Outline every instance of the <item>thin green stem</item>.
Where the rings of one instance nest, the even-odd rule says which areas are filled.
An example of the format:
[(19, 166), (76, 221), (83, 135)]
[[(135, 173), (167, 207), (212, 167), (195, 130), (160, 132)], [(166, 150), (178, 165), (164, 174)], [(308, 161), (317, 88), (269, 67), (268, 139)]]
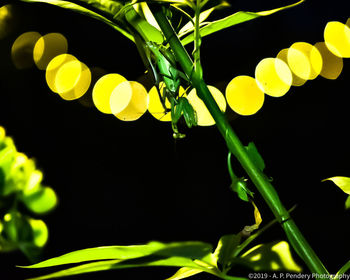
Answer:
[(200, 54), (201, 40), (199, 28), (200, 26), (200, 0), (197, 0), (196, 3), (195, 15), (194, 34), (195, 38), (194, 43), (194, 49), (193, 53), (194, 61), (194, 68), (199, 77), (202, 77), (202, 70), (200, 60)]
[(324, 274), (328, 274), (328, 272), (320, 260), (306, 240), (292, 219), (280, 200), (277, 193), (272, 185), (266, 178), (267, 178), (251, 159), (246, 150), (233, 130), (228, 121), (217, 105), (203, 79), (199, 76), (197, 72), (193, 72), (193, 63), (190, 57), (179, 40), (168, 20), (159, 7), (151, 6), (157, 21), (175, 55), (177, 60), (180, 64), (184, 71), (191, 80), (193, 87), (196, 88), (198, 95), (204, 102), (216, 122), (217, 127), (225, 140), (229, 149), (238, 160), (266, 202), (278, 221), (280, 222), (292, 246), (308, 267), (312, 273)]

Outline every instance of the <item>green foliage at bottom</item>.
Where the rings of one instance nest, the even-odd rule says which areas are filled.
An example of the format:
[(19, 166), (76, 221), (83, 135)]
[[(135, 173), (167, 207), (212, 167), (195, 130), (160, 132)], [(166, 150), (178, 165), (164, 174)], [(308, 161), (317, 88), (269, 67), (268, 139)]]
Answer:
[(120, 246), (113, 246), (92, 248), (76, 251), (29, 266), (21, 266), (24, 268), (46, 268), (54, 266), (82, 263), (70, 268), (32, 279), (32, 280), (49, 279), (107, 270), (118, 269), (144, 267), (155, 267), (159, 266), (178, 267), (179, 269), (176, 273), (166, 280), (172, 280), (183, 279), (204, 272), (211, 274), (219, 278), (229, 280), (244, 278), (229, 275), (228, 273), (234, 272), (234, 267), (241, 265), (246, 267), (255, 271), (274, 271), (278, 270), (300, 272), (302, 268), (296, 264), (292, 257), (288, 243), (284, 241), (258, 245), (248, 250), (246, 249), (258, 236), (276, 221), (273, 221), (245, 240), (240, 234), (225, 235), (220, 239), (214, 251), (212, 245), (203, 242), (195, 241), (164, 243), (154, 241), (144, 245)]
[[(30, 214), (43, 214), (52, 210), (57, 205), (57, 198), (55, 193), (50, 187), (44, 186), (41, 183), (43, 176), (42, 172), (36, 169), (35, 163), (32, 159), (28, 159), (27, 156), (17, 151), (12, 138), (6, 136), (4, 128), (0, 126), (0, 252), (7, 252), (20, 249), (31, 261), (36, 260), (39, 254), (41, 249), (46, 243), (48, 239), (48, 230), (46, 225), (42, 220), (32, 218)], [(26, 207), (20, 207), (21, 204)]]

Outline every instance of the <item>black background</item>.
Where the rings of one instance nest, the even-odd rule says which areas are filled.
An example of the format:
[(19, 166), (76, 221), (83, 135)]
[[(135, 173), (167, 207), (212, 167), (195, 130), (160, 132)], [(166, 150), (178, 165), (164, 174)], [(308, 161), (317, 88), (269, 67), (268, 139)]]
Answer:
[[(147, 113), (136, 122), (122, 122), (114, 117), (83, 106), (77, 101), (70, 102), (62, 100), (50, 91), (45, 82), (44, 72), (35, 69), (17, 70), (11, 60), (10, 50), (15, 39), (24, 32), (36, 31), (42, 34), (58, 31), (67, 37), (70, 52), (90, 67), (101, 67), (108, 73), (119, 73), (131, 80), (137, 80), (144, 74), (144, 68), (134, 45), (111, 28), (95, 20), (54, 7), (34, 4), (19, 4), (14, 6), (14, 28), (8, 36), (0, 41), (0, 123), (14, 139), (18, 150), (36, 159), (37, 165), (44, 173), (44, 183), (53, 187), (59, 196), (60, 202), (56, 210), (45, 217), (50, 231), (50, 240), (44, 251), (43, 258), (53, 257), (77, 249), (106, 245), (124, 245), (145, 243), (150, 240), (170, 241), (199, 240), (215, 244), (221, 235), (238, 232), (246, 225), (254, 223), (251, 206), (239, 200), (229, 189), (230, 182), (226, 164), (227, 149), (223, 140), (215, 127), (200, 127), (189, 130), (185, 139), (174, 142), (170, 124), (157, 121)], [(293, 215), (297, 224), (329, 270), (334, 274), (349, 258), (350, 238), (349, 213), (344, 211), (345, 194), (331, 183), (321, 183), (322, 179), (334, 176), (350, 176), (349, 119), (349, 98), (350, 62), (344, 58), (344, 68), (340, 77), (333, 81), (320, 77), (300, 87), (294, 87), (282, 98), (266, 98), (264, 106), (255, 116), (238, 117), (229, 109), (227, 113), (232, 125), (244, 144), (253, 140), (265, 160), (267, 174), (273, 177), (273, 183), (286, 207), (298, 206)], [(313, 43), (323, 41), (323, 29), (330, 20), (345, 22), (350, 14), (345, 0), (323, 1), (309, 0), (301, 6), (267, 17), (242, 24), (203, 39), (202, 59), (206, 82), (224, 91), (228, 82), (237, 75), (254, 75), (255, 68), (261, 59), (276, 56), (279, 51), (298, 41)], [(115, 271), (71, 278), (73, 279), (163, 279), (171, 275), (172, 269), (155, 269)], [(39, 273), (13, 268), (28, 262), (20, 253), (0, 254), (0, 279), (22, 279)], [(219, 14), (226, 15), (238, 10), (265, 10), (291, 3), (286, 1), (243, 1), (233, 1), (230, 9)], [(285, 238), (283, 231), (277, 225), (257, 240), (263, 242)], [(256, 193), (256, 201), (261, 211), (264, 223), (274, 218), (260, 196)], [(200, 275), (192, 279), (212, 279), (212, 276)], [(245, 175), (236, 163), (239, 175)]]

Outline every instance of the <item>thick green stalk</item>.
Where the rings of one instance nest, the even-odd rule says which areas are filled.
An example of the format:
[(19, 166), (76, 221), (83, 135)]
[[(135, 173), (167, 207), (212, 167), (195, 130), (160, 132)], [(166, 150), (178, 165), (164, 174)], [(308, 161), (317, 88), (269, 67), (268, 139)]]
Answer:
[(274, 188), (267, 178), (251, 159), (246, 150), (238, 138), (224, 115), (219, 108), (208, 89), (204, 81), (193, 68), (193, 63), (188, 53), (184, 48), (166, 17), (158, 6), (151, 7), (158, 23), (183, 70), (190, 79), (193, 86), (197, 91), (199, 97), (203, 100), (214, 119), (218, 128), (225, 140), (229, 149), (238, 160), (264, 199), (284, 230), (292, 246), (308, 267), (312, 273), (324, 274), (328, 274), (328, 272), (318, 257), (305, 239), (300, 231), (281, 202)]

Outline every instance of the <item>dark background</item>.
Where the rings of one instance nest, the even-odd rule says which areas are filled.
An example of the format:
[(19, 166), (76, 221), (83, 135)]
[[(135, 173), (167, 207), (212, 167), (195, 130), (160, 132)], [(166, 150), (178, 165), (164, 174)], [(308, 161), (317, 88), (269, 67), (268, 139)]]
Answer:
[[(124, 245), (145, 243), (150, 240), (170, 241), (199, 240), (215, 244), (221, 235), (238, 232), (245, 226), (253, 223), (252, 206), (239, 200), (229, 189), (230, 181), (226, 165), (227, 147), (215, 127), (200, 127), (189, 130), (185, 139), (174, 142), (170, 124), (157, 121), (147, 113), (136, 122), (122, 122), (114, 117), (83, 106), (77, 101), (70, 102), (62, 100), (50, 91), (45, 82), (44, 72), (35, 69), (17, 70), (11, 61), (10, 49), (15, 39), (24, 32), (36, 31), (42, 34), (58, 31), (68, 38), (69, 52), (91, 67), (101, 67), (108, 73), (119, 73), (131, 80), (137, 80), (144, 74), (144, 68), (134, 45), (111, 28), (95, 20), (51, 6), (34, 4), (19, 4), (14, 6), (13, 31), (0, 42), (0, 123), (14, 139), (18, 150), (36, 159), (37, 165), (44, 173), (44, 183), (53, 187), (59, 196), (60, 202), (56, 210), (45, 217), (50, 231), (50, 238), (42, 258), (52, 257), (77, 249), (106, 245)], [(297, 224), (329, 270), (334, 274), (349, 258), (350, 238), (349, 213), (344, 211), (345, 194), (331, 183), (321, 183), (322, 179), (334, 176), (350, 176), (349, 119), (349, 97), (350, 61), (344, 58), (344, 70), (335, 82), (320, 77), (300, 87), (294, 87), (282, 98), (267, 97), (264, 106), (256, 115), (248, 117), (237, 116), (229, 109), (227, 113), (232, 125), (244, 144), (253, 140), (265, 160), (267, 174), (273, 177), (273, 183), (286, 207), (298, 206), (293, 215)], [(309, 0), (301, 6), (231, 28), (203, 39), (202, 58), (206, 82), (224, 91), (228, 82), (237, 75), (254, 75), (255, 68), (261, 59), (276, 56), (279, 51), (298, 41), (313, 43), (323, 40), (323, 29), (330, 20), (345, 22), (349, 16), (348, 0), (325, 1)], [(71, 278), (73, 279), (164, 279), (175, 270), (153, 268), (138, 270), (115, 271)], [(13, 268), (28, 263), (21, 253), (0, 254), (0, 279), (21, 279), (38, 273)], [(243, 1), (233, 1), (230, 9), (219, 14), (226, 15), (238, 10), (265, 10), (291, 3), (287, 1)], [(267, 242), (277, 239), (285, 239), (283, 231), (277, 225), (259, 238), (258, 242)], [(274, 218), (257, 192), (256, 200), (265, 223)], [(200, 275), (192, 279), (212, 279), (212, 276)], [(244, 172), (235, 164), (240, 175)]]

